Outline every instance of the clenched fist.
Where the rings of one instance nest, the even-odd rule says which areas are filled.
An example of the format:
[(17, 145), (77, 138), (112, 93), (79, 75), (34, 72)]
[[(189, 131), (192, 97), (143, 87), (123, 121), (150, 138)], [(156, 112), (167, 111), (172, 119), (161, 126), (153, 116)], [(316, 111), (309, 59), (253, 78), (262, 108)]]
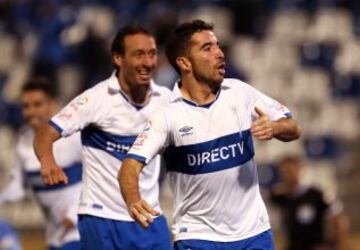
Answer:
[(259, 108), (255, 107), (255, 111), (258, 115), (259, 116), (257, 120), (251, 124), (251, 132), (253, 136), (254, 137), (260, 140), (269, 140), (273, 138), (274, 136), (274, 123), (268, 119), (267, 115), (261, 110)]

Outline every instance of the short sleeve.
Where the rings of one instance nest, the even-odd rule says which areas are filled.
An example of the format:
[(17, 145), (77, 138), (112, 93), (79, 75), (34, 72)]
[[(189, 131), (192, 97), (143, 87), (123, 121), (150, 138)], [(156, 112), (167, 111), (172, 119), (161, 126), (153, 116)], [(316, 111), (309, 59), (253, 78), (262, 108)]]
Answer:
[(285, 106), (276, 100), (264, 94), (258, 90), (247, 84), (243, 84), (247, 86), (245, 87), (246, 91), (246, 95), (249, 101), (249, 107), (251, 111), (252, 120), (256, 120), (257, 116), (258, 116), (255, 111), (255, 107), (256, 107), (263, 111), (268, 116), (271, 121), (275, 121), (280, 119), (283, 118), (288, 118), (292, 117), (292, 115), (289, 109)]
[(155, 155), (156, 155), (168, 144), (169, 132), (169, 128), (168, 124), (164, 110), (160, 109), (151, 115), (144, 128), (142, 132), (138, 136), (127, 155), (126, 158), (132, 158), (137, 160), (145, 164), (149, 163)]
[(90, 89), (81, 94), (75, 98), (57, 114), (49, 120), (49, 124), (58, 131), (61, 135), (65, 137), (69, 136), (93, 123), (96, 123), (102, 116), (105, 111), (101, 107), (102, 100), (98, 97), (102, 94), (98, 92), (96, 97), (94, 89)]

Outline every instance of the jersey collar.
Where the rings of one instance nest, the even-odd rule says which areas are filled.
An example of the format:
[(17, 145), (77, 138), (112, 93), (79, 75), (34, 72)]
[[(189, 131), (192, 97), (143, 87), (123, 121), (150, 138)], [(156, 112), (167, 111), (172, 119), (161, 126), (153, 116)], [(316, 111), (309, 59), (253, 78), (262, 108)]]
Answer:
[[(121, 95), (124, 99), (138, 110), (139, 110), (147, 105), (148, 103), (141, 105), (135, 103), (131, 101), (130, 97), (123, 91), (122, 91), (116, 75), (116, 71), (114, 71), (110, 77), (109, 80), (108, 87), (110, 92), (115, 94), (120, 93)], [(160, 93), (153, 89), (155, 84), (153, 80), (151, 78), (150, 85), (150, 95), (153, 96), (159, 96), (160, 94)]]
[(209, 108), (215, 102), (216, 102), (219, 96), (221, 91), (226, 88), (222, 85), (221, 84), (219, 91), (218, 91), (215, 99), (211, 102), (206, 104), (200, 105), (191, 100), (187, 99), (183, 97), (179, 88), (179, 84), (180, 80), (176, 82), (170, 97), (170, 101), (173, 102), (183, 101), (185, 103), (196, 107)]

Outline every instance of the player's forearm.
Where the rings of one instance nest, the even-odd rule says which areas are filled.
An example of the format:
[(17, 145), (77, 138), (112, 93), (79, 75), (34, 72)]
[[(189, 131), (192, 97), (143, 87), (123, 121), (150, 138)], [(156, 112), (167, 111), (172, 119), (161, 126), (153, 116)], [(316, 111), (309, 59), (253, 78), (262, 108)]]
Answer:
[(290, 141), (298, 139), (300, 136), (301, 132), (300, 128), (293, 119), (289, 118), (284, 118), (277, 121), (273, 122), (273, 129), (274, 137), (282, 141)]
[(51, 162), (55, 162), (55, 160), (53, 154), (53, 143), (62, 136), (50, 126), (46, 125), (41, 128), (35, 133), (34, 143), (33, 144), (35, 153), (38, 159), (41, 163), (45, 163), (51, 161)]
[(140, 195), (138, 182), (139, 180), (139, 176), (142, 166), (142, 164), (132, 159), (125, 159), (122, 165), (118, 174), (118, 180), (121, 192), (123, 197), (125, 201), (128, 206), (131, 204), (141, 200), (141, 195)]

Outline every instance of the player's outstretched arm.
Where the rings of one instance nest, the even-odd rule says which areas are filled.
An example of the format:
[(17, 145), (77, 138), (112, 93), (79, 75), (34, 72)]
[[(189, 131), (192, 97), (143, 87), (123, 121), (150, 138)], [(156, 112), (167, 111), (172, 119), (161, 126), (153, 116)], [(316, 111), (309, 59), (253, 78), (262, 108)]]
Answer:
[(49, 185), (53, 185), (61, 183), (68, 184), (68, 178), (60, 167), (56, 164), (55, 159), (53, 153), (53, 144), (56, 140), (60, 138), (61, 136), (58, 131), (57, 131), (52, 127), (50, 125), (46, 124), (38, 130), (35, 134), (34, 143), (34, 147), (35, 153), (41, 165), (41, 173), (44, 183)]
[(139, 184), (138, 186), (140, 172), (144, 166), (144, 164), (134, 159), (128, 158), (123, 161), (122, 165), (118, 174), (118, 180), (121, 192), (124, 199), (127, 205), (130, 216), (142, 226), (146, 228), (153, 220), (152, 216), (156, 216), (160, 214), (160, 213), (151, 207), (146, 201), (142, 199), (139, 190)]
[(255, 111), (258, 115), (258, 119), (251, 125), (251, 129), (252, 135), (256, 138), (260, 140), (269, 140), (273, 138), (286, 142), (298, 139), (301, 133), (299, 127), (296, 123), (292, 118), (283, 118), (276, 121), (270, 121), (266, 114), (261, 110), (255, 106)]

